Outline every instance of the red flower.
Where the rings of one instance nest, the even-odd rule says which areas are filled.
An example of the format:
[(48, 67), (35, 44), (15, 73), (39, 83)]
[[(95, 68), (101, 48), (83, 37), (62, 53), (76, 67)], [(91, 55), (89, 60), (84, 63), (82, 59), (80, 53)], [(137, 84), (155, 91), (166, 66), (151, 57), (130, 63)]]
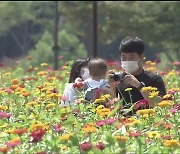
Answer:
[(174, 137), (171, 136), (161, 135), (162, 138), (166, 140), (170, 140)]
[(135, 106), (134, 105), (133, 109), (145, 108), (149, 107), (149, 105), (148, 100), (142, 99), (144, 100), (139, 100)]
[(104, 144), (102, 143), (104, 142), (99, 142), (96, 146), (96, 148), (100, 150), (104, 150), (105, 148)]
[(4, 65), (5, 64), (0, 64), (0, 67), (3, 67)]
[(73, 86), (75, 88), (82, 88), (83, 87), (83, 83), (81, 82), (79, 83), (74, 83)]
[(46, 132), (45, 130), (41, 129), (39, 130), (35, 130), (31, 132), (30, 136), (33, 138), (31, 142), (35, 143), (41, 140), (42, 140), (42, 138)]
[(140, 136), (141, 134), (141, 132), (139, 131), (135, 132), (131, 132), (133, 133), (129, 132), (129, 136), (131, 137), (135, 137), (136, 138)]
[(80, 145), (81, 152), (82, 151), (89, 151), (90, 150), (92, 146), (90, 142), (86, 142)]

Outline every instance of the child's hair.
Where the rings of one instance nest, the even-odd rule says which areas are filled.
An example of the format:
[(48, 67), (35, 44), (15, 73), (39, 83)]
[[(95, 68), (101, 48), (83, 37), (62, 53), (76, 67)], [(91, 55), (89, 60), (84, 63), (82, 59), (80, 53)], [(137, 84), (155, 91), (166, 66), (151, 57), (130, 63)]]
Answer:
[(74, 80), (78, 77), (81, 77), (80, 74), (81, 67), (82, 68), (87, 66), (90, 59), (79, 59), (75, 61), (72, 66), (69, 79), (69, 83), (72, 83), (76, 81)]
[(99, 57), (92, 59), (91, 59), (88, 64), (89, 71), (91, 76), (94, 77), (105, 76), (107, 71), (107, 65), (106, 61), (101, 58), (97, 58)]

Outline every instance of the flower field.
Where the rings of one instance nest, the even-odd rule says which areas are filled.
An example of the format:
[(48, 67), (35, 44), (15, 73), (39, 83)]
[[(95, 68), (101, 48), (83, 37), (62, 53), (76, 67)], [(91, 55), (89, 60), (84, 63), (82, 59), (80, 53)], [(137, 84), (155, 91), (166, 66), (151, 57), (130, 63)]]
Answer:
[[(14, 69), (10, 68), (2, 68), (0, 81), (1, 85), (0, 90), (0, 153), (27, 153), (31, 154), (66, 153), (72, 154), (85, 153), (91, 154), (112, 153), (123, 154), (127, 153), (148, 154), (153, 154), (157, 153), (166, 154), (172, 153), (176, 154), (180, 154), (180, 72), (173, 70), (159, 71), (156, 67), (156, 63), (146, 61), (146, 69), (158, 72), (163, 77), (168, 94), (163, 97), (163, 101), (157, 104), (156, 108), (144, 109), (144, 105), (148, 104), (146, 100), (140, 101), (132, 107), (139, 109), (133, 117), (124, 117), (121, 113), (123, 110), (122, 101), (117, 98), (113, 99), (108, 95), (104, 95), (90, 104), (83, 99), (83, 91), (79, 99), (68, 107), (61, 106), (61, 101), (65, 100), (62, 96), (65, 85), (67, 83), (71, 64), (71, 62), (67, 62), (57, 71), (53, 71), (49, 65), (44, 63), (37, 68), (30, 68), (26, 70), (19, 68)], [(152, 87), (146, 87), (143, 89), (151, 91), (151, 96), (156, 102), (156, 90)], [(110, 69), (119, 69), (111, 64)], [(179, 63), (174, 63), (174, 66), (179, 65)], [(127, 89), (128, 93), (131, 89)]]

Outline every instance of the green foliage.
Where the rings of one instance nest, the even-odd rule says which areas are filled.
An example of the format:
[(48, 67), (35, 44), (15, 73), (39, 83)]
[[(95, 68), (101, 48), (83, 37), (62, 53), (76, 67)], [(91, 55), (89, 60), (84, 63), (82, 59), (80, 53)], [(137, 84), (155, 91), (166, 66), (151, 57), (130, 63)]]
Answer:
[[(53, 61), (54, 57), (52, 48), (53, 46), (53, 38), (51, 34), (47, 31), (46, 31), (40, 40), (39, 40), (34, 49), (29, 52), (28, 57), (30, 57), (33, 59), (27, 62), (27, 59), (22, 59), (20, 66), (24, 68), (39, 66), (40, 66), (41, 63), (47, 63), (51, 65), (53, 65)], [(62, 47), (59, 52), (60, 57), (61, 56), (64, 56), (63, 60), (59, 60), (59, 66), (61, 66), (64, 64), (64, 60), (67, 60), (80, 58), (84, 58), (88, 55), (86, 55), (86, 51), (84, 46), (78, 39), (75, 35), (71, 34), (64, 30), (63, 30), (59, 32), (59, 43), (60, 47)], [(70, 48), (68, 50), (72, 48), (74, 50), (72, 51), (63, 50), (63, 46), (64, 47)]]

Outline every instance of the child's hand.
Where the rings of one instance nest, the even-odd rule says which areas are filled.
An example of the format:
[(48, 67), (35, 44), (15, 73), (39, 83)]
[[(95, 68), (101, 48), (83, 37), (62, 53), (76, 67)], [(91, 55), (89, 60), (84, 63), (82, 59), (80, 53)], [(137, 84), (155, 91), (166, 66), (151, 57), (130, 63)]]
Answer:
[(79, 77), (75, 79), (75, 83), (79, 83), (83, 81), (80, 77)]

